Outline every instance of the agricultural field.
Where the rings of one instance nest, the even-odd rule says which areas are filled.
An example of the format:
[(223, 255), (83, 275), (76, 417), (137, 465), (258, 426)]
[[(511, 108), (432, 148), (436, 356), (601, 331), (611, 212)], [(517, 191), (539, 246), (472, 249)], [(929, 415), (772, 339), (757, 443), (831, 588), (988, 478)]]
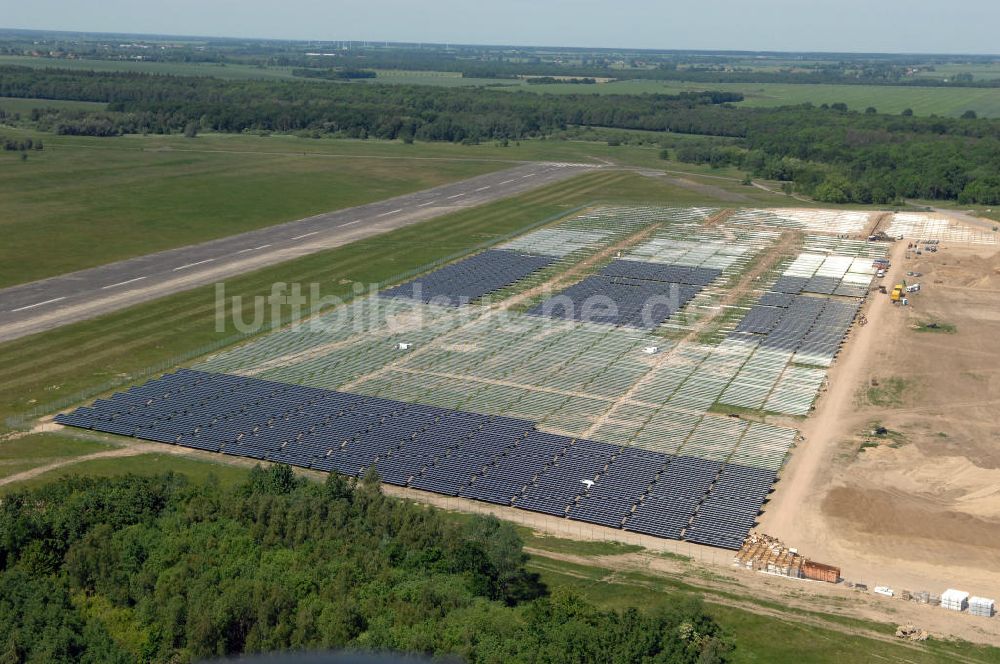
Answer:
[(934, 66), (934, 71), (919, 71), (916, 76), (932, 78), (944, 78), (960, 74), (972, 74), (975, 80), (994, 80), (1000, 78), (1000, 62), (995, 62), (991, 63), (952, 63), (938, 64)]
[(96, 71), (121, 71), (152, 74), (198, 76), (210, 76), (226, 79), (292, 79), (291, 68), (277, 67), (261, 67), (239, 64), (193, 63), (114, 60), (46, 58), (10, 55), (0, 55), (0, 65), (12, 65), (39, 68), (53, 68)]
[(415, 84), (452, 86), (465, 85), (488, 85), (503, 90), (555, 94), (645, 94), (650, 93), (673, 94), (683, 91), (714, 90), (743, 93), (747, 99), (740, 105), (751, 107), (774, 107), (807, 103), (820, 104), (846, 103), (851, 110), (863, 111), (870, 106), (883, 113), (897, 114), (910, 108), (919, 116), (938, 115), (956, 117), (971, 109), (982, 117), (1000, 117), (1000, 88), (955, 88), (892, 86), (752, 83), (691, 83), (675, 81), (626, 80), (588, 85), (550, 84), (530, 84), (508, 79), (462, 79), (444, 72), (420, 72), (396, 76), (394, 72), (381, 72), (377, 82), (403, 82)]
[[(873, 106), (883, 113), (897, 114), (911, 108), (917, 116), (937, 115), (956, 117), (971, 109), (982, 117), (1000, 117), (1000, 88), (960, 88), (859, 85), (774, 83), (711, 83), (633, 79), (586, 85), (554, 84), (529, 84), (521, 79), (463, 77), (457, 72), (433, 71), (376, 70), (377, 77), (372, 83), (357, 81), (351, 85), (376, 84), (425, 85), (448, 87), (488, 87), (493, 89), (552, 94), (643, 94), (652, 93), (675, 94), (682, 91), (714, 90), (743, 93), (747, 99), (741, 104), (750, 107), (774, 107), (806, 103), (821, 104), (846, 103), (851, 110), (861, 111)], [(210, 76), (227, 79), (294, 79), (290, 67), (259, 67), (241, 64), (181, 63), (55, 59), (20, 56), (0, 56), (0, 63), (34, 67), (48, 67), (103, 71), (130, 71), (179, 75)], [(968, 72), (981, 79), (1000, 77), (1000, 66), (964, 67), (960, 65), (939, 65), (937, 72), (922, 72), (923, 76), (939, 78), (943, 74)], [(756, 68), (768, 72), (769, 67)]]

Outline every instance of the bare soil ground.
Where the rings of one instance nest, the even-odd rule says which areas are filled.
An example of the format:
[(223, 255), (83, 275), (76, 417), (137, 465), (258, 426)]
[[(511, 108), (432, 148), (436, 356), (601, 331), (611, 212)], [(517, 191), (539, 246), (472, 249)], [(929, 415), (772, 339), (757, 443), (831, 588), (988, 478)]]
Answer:
[[(909, 255), (904, 240), (893, 247), (893, 269), (883, 283), (920, 282), (923, 290), (909, 298), (910, 306), (892, 306), (885, 295), (873, 293), (866, 307), (870, 324), (857, 330), (830, 374), (830, 387), (803, 428), (804, 441), (794, 452), (761, 523), (761, 530), (784, 540), (808, 557), (840, 566), (845, 580), (939, 594), (950, 586), (981, 596), (1000, 598), (1000, 350), (995, 341), (1000, 335), (1000, 254), (995, 247), (943, 246), (938, 254)], [(997, 635), (1000, 623), (965, 615), (959, 617)], [(939, 331), (918, 331), (919, 324), (939, 323)], [(876, 424), (890, 431), (882, 436), (869, 435)], [(908, 271), (923, 272), (921, 277), (906, 277)]]

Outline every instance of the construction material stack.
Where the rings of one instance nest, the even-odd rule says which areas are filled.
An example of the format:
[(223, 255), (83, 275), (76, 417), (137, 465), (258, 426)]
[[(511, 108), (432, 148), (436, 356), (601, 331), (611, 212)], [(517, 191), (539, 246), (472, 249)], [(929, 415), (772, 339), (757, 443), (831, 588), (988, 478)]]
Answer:
[(995, 610), (995, 601), (992, 599), (974, 596), (969, 599), (969, 614), (982, 617), (992, 617)]
[(947, 609), (957, 611), (964, 611), (968, 606), (969, 593), (953, 589), (947, 589), (941, 596), (940, 603), (941, 607)]
[(743, 546), (735, 557), (734, 564), (747, 569), (785, 576), (835, 583), (840, 582), (840, 568), (811, 561), (798, 554), (797, 550), (788, 548), (778, 539), (765, 534), (751, 532)]

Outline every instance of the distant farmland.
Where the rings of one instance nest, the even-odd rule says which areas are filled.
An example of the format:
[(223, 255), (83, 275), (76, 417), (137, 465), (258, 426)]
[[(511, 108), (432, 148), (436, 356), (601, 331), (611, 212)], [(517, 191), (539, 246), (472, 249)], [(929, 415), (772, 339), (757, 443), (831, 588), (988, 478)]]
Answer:
[[(1000, 117), (1000, 88), (964, 88), (815, 84), (729, 83), (693, 83), (678, 81), (630, 80), (599, 84), (527, 84), (523, 80), (494, 78), (463, 78), (458, 72), (379, 70), (375, 84), (428, 85), (448, 87), (483, 86), (504, 90), (559, 94), (610, 94), (675, 93), (687, 90), (717, 90), (743, 93), (746, 97), (745, 106), (772, 107), (810, 102), (817, 105), (844, 102), (853, 110), (863, 111), (871, 105), (884, 113), (897, 114), (910, 107), (916, 115), (958, 116), (970, 109), (982, 117)], [(180, 75), (202, 75), (230, 79), (294, 79), (289, 67), (257, 67), (243, 64), (181, 63), (99, 60), (70, 60), (0, 55), (0, 65), (20, 65), (24, 66), (135, 72)], [(978, 78), (988, 78), (993, 70), (985, 67), (974, 71)], [(0, 99), (0, 108), (9, 108), (5, 100)]]
[(863, 111), (871, 105), (881, 112), (895, 114), (909, 108), (917, 115), (958, 116), (968, 110), (974, 110), (980, 117), (1000, 117), (1000, 88), (956, 88), (817, 84), (693, 83), (669, 81), (629, 80), (590, 85), (544, 84), (529, 85), (520, 80), (502, 79), (463, 78), (452, 72), (409, 72), (383, 71), (376, 79), (378, 83), (432, 85), (452, 87), (463, 85), (483, 85), (505, 90), (560, 94), (629, 94), (658, 93), (675, 94), (679, 91), (708, 89), (743, 93), (746, 97), (745, 106), (772, 107), (810, 102), (817, 105), (844, 102), (853, 110)]

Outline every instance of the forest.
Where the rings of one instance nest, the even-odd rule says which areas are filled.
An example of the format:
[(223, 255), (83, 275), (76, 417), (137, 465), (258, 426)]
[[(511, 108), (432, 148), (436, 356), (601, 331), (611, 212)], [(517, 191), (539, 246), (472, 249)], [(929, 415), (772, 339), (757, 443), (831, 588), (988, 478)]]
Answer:
[[(0, 97), (78, 100), (107, 103), (104, 111), (35, 108), (29, 119), (36, 129), (66, 135), (116, 136), (121, 134), (223, 132), (295, 132), (303, 135), (473, 143), (543, 138), (571, 127), (597, 127), (699, 135), (707, 138), (676, 152), (680, 161), (736, 166), (757, 177), (791, 183), (796, 190), (823, 202), (889, 204), (912, 198), (992, 205), (1000, 203), (1000, 119), (916, 117), (911, 113), (887, 115), (870, 108), (864, 113), (849, 111), (845, 104), (752, 108), (737, 106), (742, 94), (713, 91), (636, 95), (536, 94), (483, 88), (386, 85), (315, 80), (242, 80), (2, 66), (0, 70)], [(737, 138), (736, 144), (719, 145), (709, 137)]]
[(4, 662), (177, 662), (242, 653), (299, 650), (387, 651), (455, 656), (470, 662), (629, 662), (713, 664), (729, 661), (734, 647), (696, 600), (684, 600), (658, 611), (601, 610), (569, 592), (551, 593), (525, 566), (527, 558), (514, 527), (493, 518), (455, 516), (384, 496), (373, 470), (356, 483), (332, 474), (323, 485), (297, 478), (288, 466), (257, 467), (242, 485), (223, 489), (215, 482), (194, 484), (174, 473), (151, 478), (128, 475), (107, 479), (73, 477), (6, 496), (0, 504), (0, 659)]

